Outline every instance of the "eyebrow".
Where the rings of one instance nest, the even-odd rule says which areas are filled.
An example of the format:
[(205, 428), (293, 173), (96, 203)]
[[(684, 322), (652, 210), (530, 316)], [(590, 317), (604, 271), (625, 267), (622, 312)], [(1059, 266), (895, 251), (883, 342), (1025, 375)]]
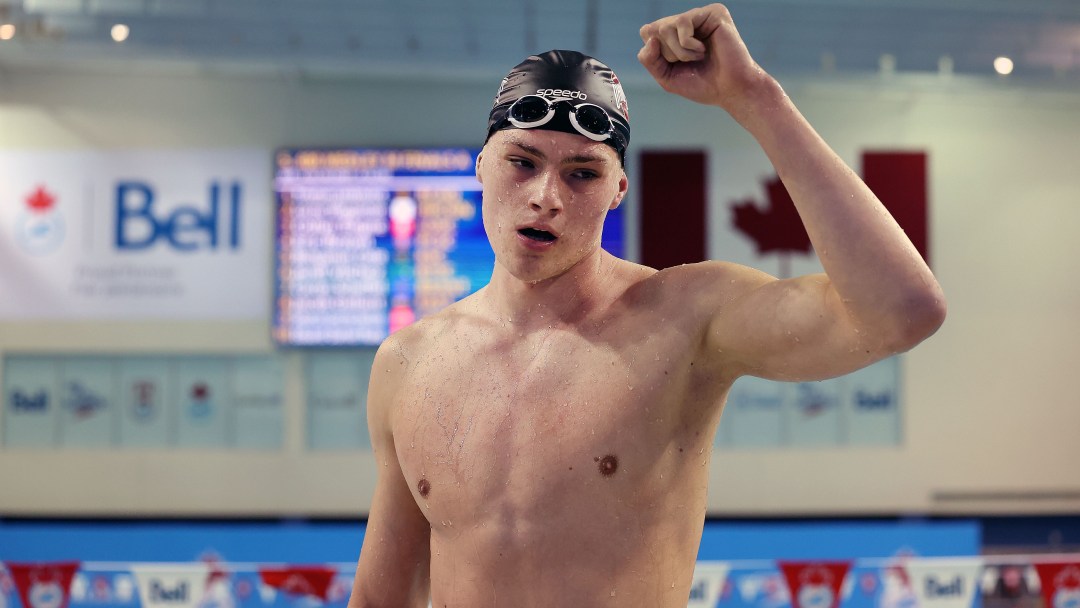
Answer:
[[(579, 154), (569, 157), (563, 158), (561, 162), (563, 164), (596, 163), (605, 164), (609, 161), (602, 156), (589, 154)], [(539, 149), (516, 139), (510, 141), (511, 144), (543, 160), (547, 160), (547, 156)]]

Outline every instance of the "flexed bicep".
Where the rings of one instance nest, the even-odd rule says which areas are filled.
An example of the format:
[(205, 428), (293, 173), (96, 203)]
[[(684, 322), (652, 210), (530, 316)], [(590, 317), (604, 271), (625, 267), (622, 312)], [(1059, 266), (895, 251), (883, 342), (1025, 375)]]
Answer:
[(852, 316), (826, 274), (816, 274), (781, 280), (742, 266), (733, 276), (726, 287), (732, 294), (724, 305), (718, 307), (710, 319), (704, 346), (707, 357), (720, 359), (733, 375), (751, 375), (768, 379), (791, 381), (819, 380), (844, 374), (864, 367), (904, 349), (887, 335), (870, 325), (862, 325)]

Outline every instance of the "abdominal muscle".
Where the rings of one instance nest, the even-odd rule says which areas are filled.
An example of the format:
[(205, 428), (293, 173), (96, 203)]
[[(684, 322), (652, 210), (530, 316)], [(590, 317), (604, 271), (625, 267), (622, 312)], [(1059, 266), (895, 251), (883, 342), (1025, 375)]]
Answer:
[(393, 436), (402, 474), (430, 527), (432, 607), (556, 607), (683, 608), (687, 603), (705, 513), (712, 440), (727, 387), (716, 381), (716, 371), (694, 366), (684, 327), (628, 317), (624, 324), (606, 323), (607, 331), (590, 336), (580, 331), (521, 332), (473, 331), (468, 322), (456, 322), (452, 330), (428, 332), (425, 352), (414, 353), (394, 408)]
[(566, 403), (538, 403), (519, 394), (513, 403), (470, 401), (471, 390), (446, 394), (436, 414), (407, 419), (396, 429), (397, 443), (402, 470), (431, 528), (431, 588), (434, 607), (531, 606), (686, 607), (705, 511), (713, 423), (710, 417), (685, 419), (672, 413), (663, 390), (596, 388), (583, 385), (566, 393)]
[[(477, 508), (477, 516), (459, 521), (432, 521), (431, 548), (431, 589), (434, 606), (478, 608), (484, 606), (531, 607), (579, 606), (584, 607), (657, 608), (686, 607), (704, 515), (704, 497), (692, 507), (650, 501), (652, 505), (586, 492), (578, 496), (548, 495), (546, 514), (538, 509), (511, 517), (512, 509)], [(671, 489), (672, 496), (681, 493)]]

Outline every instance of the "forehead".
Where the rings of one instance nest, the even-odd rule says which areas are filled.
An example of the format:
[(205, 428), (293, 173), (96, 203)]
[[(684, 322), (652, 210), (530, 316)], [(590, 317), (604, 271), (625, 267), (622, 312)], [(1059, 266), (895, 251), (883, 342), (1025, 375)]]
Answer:
[(616, 167), (620, 166), (618, 155), (613, 148), (604, 143), (591, 140), (583, 136), (559, 131), (539, 129), (503, 129), (493, 134), (488, 143), (491, 147), (517, 149), (524, 148), (537, 150), (548, 158), (559, 160), (576, 157), (595, 157), (601, 161)]

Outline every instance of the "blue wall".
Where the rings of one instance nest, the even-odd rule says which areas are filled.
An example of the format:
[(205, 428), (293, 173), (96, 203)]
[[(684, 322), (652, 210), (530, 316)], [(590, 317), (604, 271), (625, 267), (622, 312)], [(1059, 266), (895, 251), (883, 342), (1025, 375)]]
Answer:
[[(72, 559), (87, 561), (189, 561), (211, 554), (228, 561), (314, 563), (355, 562), (363, 539), (363, 522), (267, 522), (13, 521), (0, 521), (0, 559), (25, 561)], [(970, 555), (979, 553), (981, 528), (976, 520), (872, 520), (864, 521), (798, 521), (706, 522), (698, 559), (711, 560), (886, 557), (902, 552), (925, 556)]]

